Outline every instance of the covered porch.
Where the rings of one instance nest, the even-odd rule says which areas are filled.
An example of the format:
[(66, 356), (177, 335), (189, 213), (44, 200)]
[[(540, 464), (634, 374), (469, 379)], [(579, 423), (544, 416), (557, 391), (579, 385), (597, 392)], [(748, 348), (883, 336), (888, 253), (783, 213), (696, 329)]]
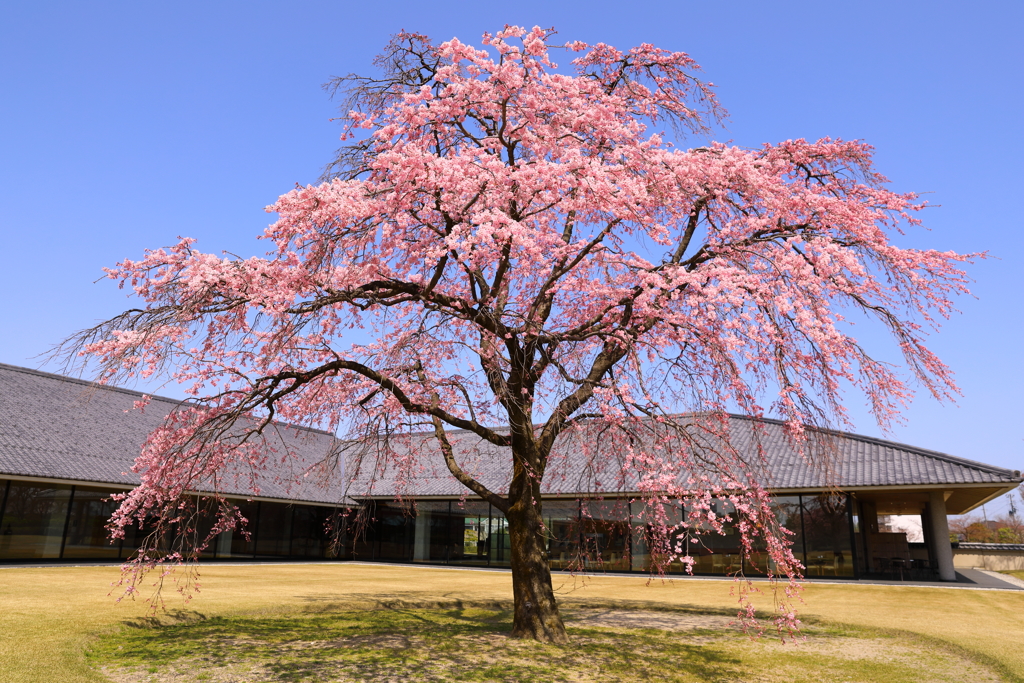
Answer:
[(947, 515), (965, 514), (1013, 488), (1005, 486), (961, 485), (941, 488), (913, 487), (888, 488), (882, 487), (865, 487), (851, 493), (854, 541), (858, 551), (857, 572), (860, 577), (873, 579), (957, 581)]

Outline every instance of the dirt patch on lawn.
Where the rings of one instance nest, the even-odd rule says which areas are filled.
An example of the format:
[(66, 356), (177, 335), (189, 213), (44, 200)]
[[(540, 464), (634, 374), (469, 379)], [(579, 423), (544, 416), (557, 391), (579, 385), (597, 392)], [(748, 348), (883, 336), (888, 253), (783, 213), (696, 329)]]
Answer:
[(564, 618), (568, 628), (574, 626), (620, 629), (653, 629), (676, 632), (705, 631), (724, 631), (741, 630), (733, 616), (662, 611), (651, 611), (610, 609), (567, 611)]

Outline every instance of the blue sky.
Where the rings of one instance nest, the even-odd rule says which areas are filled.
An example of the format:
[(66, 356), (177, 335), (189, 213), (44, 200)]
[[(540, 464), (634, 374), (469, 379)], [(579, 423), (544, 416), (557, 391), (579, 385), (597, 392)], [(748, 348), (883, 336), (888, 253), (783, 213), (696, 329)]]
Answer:
[[(936, 207), (925, 212), (930, 231), (914, 231), (900, 243), (961, 251), (989, 251), (993, 257), (971, 268), (975, 293), (930, 345), (955, 369), (965, 396), (955, 405), (940, 405), (922, 395), (906, 413), (907, 422), (890, 436), (896, 440), (1016, 469), (1024, 468), (1020, 275), (1024, 267), (1024, 248), (1018, 208), (1024, 140), (1021, 123), (1024, 3), (1014, 2), (717, 3), (713, 2), (523, 2), (519, 3), (405, 2), (3, 3), (0, 13), (0, 228), (5, 246), (0, 274), (0, 362), (39, 368), (38, 355), (71, 333), (126, 308), (125, 296), (107, 281), (94, 284), (101, 267), (186, 235), (198, 238), (200, 249), (263, 252), (253, 238), (271, 220), (262, 208), (297, 183), (313, 182), (339, 142), (334, 106), (319, 86), (333, 75), (370, 71), (370, 62), (392, 33), (405, 27), (441, 40), (456, 36), (470, 43), (506, 24), (555, 26), (563, 37), (626, 47), (642, 42), (688, 52), (703, 66), (731, 117), (714, 137), (747, 146), (797, 137), (863, 139), (877, 147), (877, 164), (897, 189), (923, 192)], [(860, 433), (877, 434), (856, 395), (849, 400)]]

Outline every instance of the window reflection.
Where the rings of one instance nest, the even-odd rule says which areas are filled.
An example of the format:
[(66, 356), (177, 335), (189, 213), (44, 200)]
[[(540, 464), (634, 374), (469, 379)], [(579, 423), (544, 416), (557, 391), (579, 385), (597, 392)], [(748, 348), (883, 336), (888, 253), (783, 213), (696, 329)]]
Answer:
[[(214, 544), (217, 558), (253, 558), (255, 551), (256, 529), (258, 525), (258, 517), (259, 503), (252, 501), (228, 501), (228, 503), (238, 509), (238, 513), (247, 521), (237, 523), (236, 528), (220, 533)], [(249, 538), (245, 538), (248, 531)]]
[(489, 556), (489, 546), (491, 541), (490, 506), (488, 502), (467, 500), (468, 501), (453, 501), (451, 505), (450, 518), (450, 562), (454, 564), (473, 565), (487, 565)]
[(291, 556), (302, 558), (323, 558), (331, 556), (331, 543), (332, 539), (334, 510), (328, 507), (320, 506), (295, 506), (293, 516), (293, 532), (291, 542)]
[(376, 509), (375, 501), (370, 501), (357, 511), (350, 520), (349, 524), (352, 540), (352, 558), (358, 560), (369, 560), (376, 559), (377, 545), (376, 541), (377, 535), (374, 516)]
[[(800, 500), (800, 496), (778, 496), (773, 498), (770, 505), (774, 514), (775, 520), (779, 527), (789, 532), (785, 537), (791, 544), (791, 550), (794, 556), (801, 564), (805, 564), (803, 534)], [(763, 535), (759, 535), (753, 542), (752, 554), (744, 567), (744, 571), (748, 574), (764, 574), (770, 569), (773, 574), (778, 574), (780, 570), (767, 552), (767, 547)]]
[(10, 481), (0, 535), (0, 558), (51, 558), (55, 559), (60, 557), (71, 492), (71, 486), (41, 485), (29, 482)]
[(804, 535), (805, 539), (807, 576), (829, 575), (853, 577), (854, 571), (846, 496), (837, 494), (823, 494), (815, 497), (803, 496), (804, 520)]
[(65, 540), (63, 558), (102, 558), (115, 559), (120, 556), (120, 539), (111, 545), (106, 524), (118, 506), (117, 502), (109, 499), (113, 492), (109, 490), (75, 487), (68, 524), (67, 536)]
[(694, 559), (693, 572), (705, 574), (730, 574), (740, 571), (742, 567), (741, 543), (734, 505), (727, 501), (715, 500), (711, 504), (711, 508), (719, 520), (728, 516), (729, 521), (721, 521), (721, 529), (716, 529), (713, 525), (703, 522), (692, 527), (690, 533), (686, 534), (686, 553)]
[(491, 540), (489, 546), (489, 562), (491, 566), (510, 566), (511, 562), (511, 551), (510, 542), (507, 525), (507, 520), (499, 511), (492, 509), (491, 528)]
[(449, 501), (425, 501), (417, 503), (414, 524), (414, 535), (413, 562), (422, 563), (448, 562), (449, 513)]
[(542, 514), (547, 533), (546, 539), (549, 562), (552, 569), (565, 569), (577, 566), (579, 562), (579, 501), (553, 500), (543, 502)]
[[(203, 557), (230, 558), (336, 558), (507, 567), (510, 563), (510, 541), (505, 517), (483, 500), (420, 501), (413, 509), (394, 503), (372, 502), (363, 511), (369, 519), (360, 538), (354, 511), (322, 506), (232, 500), (248, 523), (249, 539), (239, 529), (219, 534)], [(694, 558), (694, 573), (726, 575), (743, 569), (747, 574), (762, 574), (773, 566), (762, 537), (753, 538), (751, 558), (743, 559), (736, 519), (724, 523), (721, 534), (711, 528), (684, 529), (684, 501), (658, 502), (652, 507), (638, 500), (544, 500), (545, 550), (552, 569), (586, 568), (591, 570), (684, 572), (686, 567), (673, 555), (687, 554)], [(149, 524), (127, 528), (124, 543), (109, 544), (106, 524), (117, 506), (108, 489), (0, 480), (0, 559), (112, 559), (128, 557), (154, 528)], [(844, 495), (823, 494), (814, 496), (776, 496), (770, 506), (780, 527), (791, 532), (792, 550), (811, 576), (855, 576), (847, 499)], [(213, 523), (215, 510), (210, 499), (194, 498), (205, 514), (190, 522), (197, 537), (204, 536)], [(714, 510), (720, 516), (736, 514), (727, 501), (715, 501)], [(332, 548), (335, 527), (341, 525), (342, 544)], [(668, 538), (661, 530), (671, 528)]]
[(682, 539), (678, 527), (682, 520), (683, 509), (676, 501), (670, 502), (654, 501), (650, 502), (636, 501), (630, 504), (631, 518), (630, 554), (631, 558), (630, 568), (635, 571), (645, 571), (664, 572), (683, 571), (682, 565), (677, 562), (669, 565), (669, 560), (673, 553), (677, 540)]
[(629, 504), (627, 500), (606, 500), (604, 501), (583, 501), (581, 509), (581, 531), (582, 553), (585, 566), (610, 571), (621, 571), (629, 569), (629, 545), (630, 541)]
[(286, 557), (290, 555), (291, 527), (292, 523), (293, 507), (287, 504), (262, 501), (259, 504), (259, 515), (256, 536), (255, 554), (257, 558)]
[(413, 546), (413, 536), (415, 529), (412, 515), (415, 513), (407, 507), (396, 503), (377, 503), (376, 508), (375, 521), (373, 527), (376, 533), (376, 559), (396, 561), (411, 561)]
[(636, 501), (631, 503), (630, 570), (660, 573), (684, 573), (687, 569), (678, 556), (686, 551), (687, 532), (681, 527), (685, 508), (677, 501), (658, 501), (648, 502)]

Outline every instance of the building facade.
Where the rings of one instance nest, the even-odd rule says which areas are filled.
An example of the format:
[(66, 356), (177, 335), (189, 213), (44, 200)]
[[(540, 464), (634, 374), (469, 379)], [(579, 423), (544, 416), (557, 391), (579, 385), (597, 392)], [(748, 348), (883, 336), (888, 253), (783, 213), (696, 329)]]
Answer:
[[(946, 580), (955, 578), (946, 515), (964, 513), (1020, 484), (1021, 473), (909, 446), (851, 434), (832, 434), (834, 453), (829, 477), (811, 467), (787, 445), (780, 423), (732, 417), (729, 430), (736, 447), (754, 450), (755, 439), (772, 483), (773, 503), (779, 523), (792, 533), (793, 550), (810, 575), (853, 579), (874, 576)], [(302, 475), (339, 445), (330, 433), (282, 426), (277, 437), (300, 457), (260, 480), (258, 496), (241, 480), (220, 489), (248, 521), (245, 534), (237, 530), (219, 535), (204, 554), (209, 560), (353, 560), (500, 567), (509, 565), (508, 534), (503, 516), (487, 503), (468, 497), (439, 461), (429, 462), (411, 478), (374, 467), (372, 476), (362, 473), (358, 461), (349, 460), (345, 477), (313, 480)], [(110, 494), (128, 491), (139, 481), (130, 468), (146, 436), (180, 403), (155, 397), (144, 413), (131, 409), (140, 393), (0, 364), (0, 562), (114, 561), (127, 559), (148, 531), (135, 528), (114, 545), (108, 542), (105, 523), (116, 506)], [(558, 453), (543, 490), (549, 561), (553, 568), (625, 572), (686, 571), (680, 563), (668, 563), (648, 548), (648, 534), (633, 483), (586, 466), (569, 444)], [(764, 573), (768, 560), (759, 555), (743, 560), (737, 531), (727, 523), (723, 533), (680, 538), (698, 574)], [(462, 466), (495, 491), (505, 490), (505, 473), (493, 465), (503, 460), (468, 433), (451, 433)], [(888, 515), (919, 515), (924, 536), (916, 540), (883, 524)], [(667, 514), (683, 520), (687, 502), (676, 500)], [(725, 502), (715, 512), (729, 514)], [(357, 515), (366, 522), (352, 526)], [(407, 502), (395, 503), (398, 492)]]

